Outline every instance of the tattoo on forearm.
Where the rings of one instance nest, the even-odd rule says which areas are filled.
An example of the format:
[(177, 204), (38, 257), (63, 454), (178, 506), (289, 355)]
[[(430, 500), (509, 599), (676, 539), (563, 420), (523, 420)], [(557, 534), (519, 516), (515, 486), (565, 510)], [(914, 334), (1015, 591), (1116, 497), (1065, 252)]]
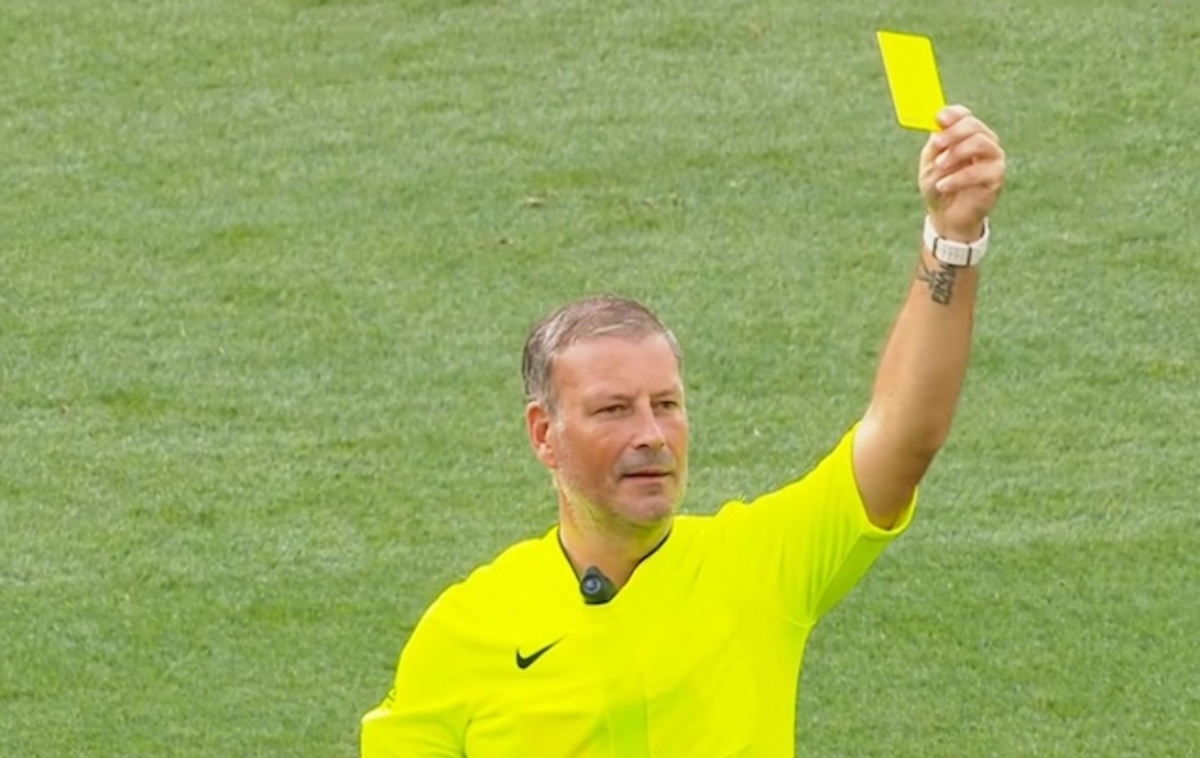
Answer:
[(941, 305), (949, 305), (952, 299), (957, 275), (957, 268), (940, 264), (936, 269), (929, 269), (922, 260), (917, 275), (918, 279), (927, 285), (932, 301)]

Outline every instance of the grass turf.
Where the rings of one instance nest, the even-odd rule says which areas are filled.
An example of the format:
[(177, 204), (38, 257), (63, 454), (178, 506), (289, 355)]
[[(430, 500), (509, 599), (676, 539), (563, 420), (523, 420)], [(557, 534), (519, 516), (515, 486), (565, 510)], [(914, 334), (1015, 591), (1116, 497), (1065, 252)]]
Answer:
[(0, 755), (353, 755), (359, 715), (383, 695), (405, 634), (437, 591), (515, 539), (542, 531), (552, 517), (551, 494), (522, 437), (517, 355), (528, 324), (551, 306), (586, 292), (615, 291), (644, 298), (674, 326), (686, 350), (694, 455), (689, 511), (710, 512), (729, 496), (757, 494), (805, 468), (862, 409), (880, 344), (902, 295), (919, 238), (920, 210), (912, 176), (920, 137), (895, 128), (872, 35), (877, 27), (922, 31), (935, 37), (948, 97), (971, 104), (1004, 137), (1011, 168), (982, 292), (975, 358), (954, 437), (927, 480), (921, 519), (815, 635), (804, 674), (798, 724), (800, 752), (813, 755), (1182, 755), (1199, 749), (1195, 580), (1198, 346), (1194, 210), (1200, 164), (1193, 147), (1200, 102), (1193, 61), (1200, 25), (1188, 2), (890, 3), (475, 1), (190, 3), (11, 0), (0, 6), (0, 48), (8, 75), (0, 96), (0, 450)]

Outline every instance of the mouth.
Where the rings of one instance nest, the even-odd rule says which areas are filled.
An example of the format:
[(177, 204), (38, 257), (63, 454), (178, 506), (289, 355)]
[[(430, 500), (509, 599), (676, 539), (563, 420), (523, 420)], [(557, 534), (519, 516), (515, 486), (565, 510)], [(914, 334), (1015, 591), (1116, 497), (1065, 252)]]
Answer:
[(653, 469), (655, 470), (645, 470), (629, 472), (623, 475), (623, 478), (646, 480), (657, 480), (666, 478), (671, 476), (671, 472), (664, 470)]

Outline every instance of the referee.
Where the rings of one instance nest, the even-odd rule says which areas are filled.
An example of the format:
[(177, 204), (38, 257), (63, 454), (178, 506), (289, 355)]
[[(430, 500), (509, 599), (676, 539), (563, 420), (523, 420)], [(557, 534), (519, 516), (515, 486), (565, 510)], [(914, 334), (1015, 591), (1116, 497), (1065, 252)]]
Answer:
[(987, 249), (989, 215), (1004, 185), (1004, 154), (994, 133), (963, 106), (951, 106), (938, 114), (942, 130), (929, 138), (920, 155), (919, 184), (927, 210), (924, 241), (910, 289), (884, 350), (868, 409), (812, 472), (748, 503), (728, 502), (713, 517), (676, 516), (686, 489), (688, 429), (679, 347), (672, 333), (644, 305), (608, 296), (567, 304), (540, 323), (528, 338), (523, 355), (527, 430), (533, 452), (551, 473), (558, 498), (558, 524), (542, 537), (517, 544), (445, 591), (425, 613), (402, 651), (394, 684), (386, 699), (362, 719), (361, 746), (364, 758), (449, 756), (596, 757), (793, 756), (799, 672), (807, 639), (816, 622), (850, 590), (912, 518), (917, 485), (948, 435), (967, 365), (980, 260)]

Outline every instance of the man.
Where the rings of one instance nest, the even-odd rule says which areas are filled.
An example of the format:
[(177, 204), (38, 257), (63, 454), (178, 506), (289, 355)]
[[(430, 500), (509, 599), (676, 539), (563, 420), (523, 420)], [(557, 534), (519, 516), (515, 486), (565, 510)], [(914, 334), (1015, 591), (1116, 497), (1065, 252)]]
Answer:
[(1004, 184), (1004, 154), (994, 133), (963, 106), (951, 106), (938, 115), (943, 130), (931, 136), (920, 155), (919, 184), (927, 209), (924, 242), (910, 291), (886, 345), (867, 412), (828, 456), (803, 478), (747, 504), (732, 501), (712, 517), (676, 516), (686, 486), (688, 429), (678, 347), (672, 334), (647, 310), (633, 301), (601, 297), (563, 307), (535, 328), (525, 347), (526, 425), (534, 453), (551, 473), (558, 496), (558, 525), (542, 538), (520, 543), (442, 594), (419, 622), (401, 655), (394, 687), (383, 703), (362, 719), (363, 756), (555, 756), (793, 756), (797, 682), (806, 640), (818, 619), (846, 594), (912, 516), (917, 485), (948, 434), (967, 364), (980, 257), (986, 248), (987, 218)]

